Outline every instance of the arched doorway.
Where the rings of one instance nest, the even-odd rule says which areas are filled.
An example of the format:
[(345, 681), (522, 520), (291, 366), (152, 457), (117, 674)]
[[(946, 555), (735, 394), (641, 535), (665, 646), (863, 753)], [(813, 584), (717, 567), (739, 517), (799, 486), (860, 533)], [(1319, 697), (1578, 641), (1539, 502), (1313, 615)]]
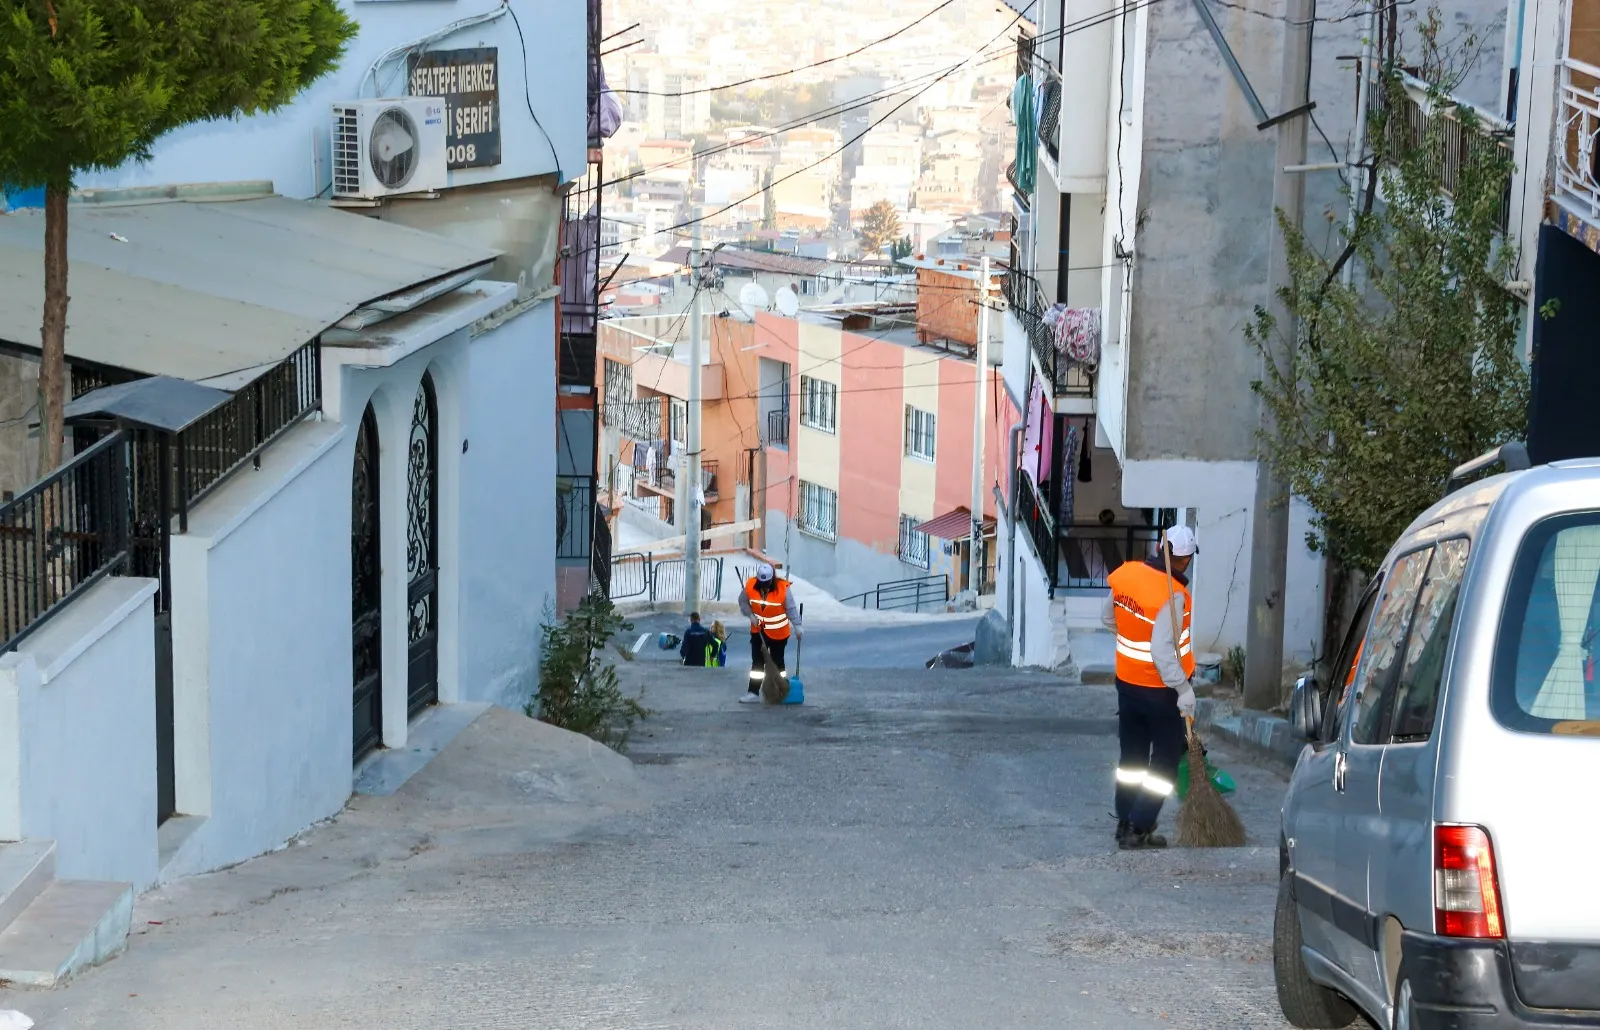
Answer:
[(415, 399), (408, 451), (407, 534), (408, 608), (408, 717), (438, 701), (438, 545), (437, 402), (432, 374), (424, 374)]
[(382, 633), (379, 464), (378, 428), (375, 414), (370, 403), (364, 412), (357, 437), (352, 477), (352, 602), (353, 706), (353, 754), (357, 760), (380, 744), (382, 736)]

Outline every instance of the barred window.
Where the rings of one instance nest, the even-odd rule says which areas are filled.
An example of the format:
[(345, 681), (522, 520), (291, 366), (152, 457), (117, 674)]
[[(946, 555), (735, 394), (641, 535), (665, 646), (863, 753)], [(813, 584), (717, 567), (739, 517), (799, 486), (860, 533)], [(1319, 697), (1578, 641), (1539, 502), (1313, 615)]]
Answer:
[(800, 503), (799, 526), (802, 532), (831, 541), (837, 539), (838, 499), (836, 491), (801, 480), (799, 494)]
[(615, 427), (623, 424), (628, 404), (634, 400), (634, 384), (631, 366), (608, 358), (604, 362), (603, 420), (606, 425)]
[(919, 521), (912, 516), (902, 515), (900, 519), (898, 556), (902, 562), (923, 569), (930, 569), (930, 537), (918, 528)]
[(801, 424), (831, 434), (837, 431), (838, 386), (828, 381), (802, 376), (800, 383)]
[(936, 433), (936, 416), (932, 413), (907, 405), (905, 411), (905, 455), (929, 462), (935, 461)]

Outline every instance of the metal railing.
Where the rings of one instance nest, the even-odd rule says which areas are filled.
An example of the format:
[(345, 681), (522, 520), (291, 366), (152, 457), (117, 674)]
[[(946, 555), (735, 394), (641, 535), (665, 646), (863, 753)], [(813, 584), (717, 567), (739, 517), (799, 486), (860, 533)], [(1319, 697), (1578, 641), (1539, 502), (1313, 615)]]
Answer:
[[(650, 570), (649, 596), (652, 603), (667, 601), (681, 601), (685, 600), (686, 578), (686, 559), (676, 558), (655, 562)], [(700, 557), (700, 601), (716, 601), (721, 599), (721, 588), (723, 561), (721, 557), (704, 557)]]
[(591, 542), (591, 572), (594, 584), (603, 596), (610, 596), (612, 581), (612, 534), (603, 509), (597, 503), (593, 509), (593, 528)]
[(859, 601), (862, 609), (895, 610), (908, 609), (919, 612), (925, 604), (945, 605), (950, 601), (949, 576), (942, 574), (883, 582), (872, 589), (861, 593), (839, 598), (841, 604), (850, 604)]
[(1053, 384), (1054, 397), (1094, 397), (1095, 372), (1064, 357), (1056, 347), (1056, 332), (1043, 318), (1050, 305), (1042, 288), (1035, 277), (1017, 269), (1010, 269), (1004, 279), (1003, 289), (1008, 306), (1021, 325), (1030, 342), (1033, 353), (1046, 379)]
[(662, 408), (660, 398), (644, 398), (622, 402), (620, 406), (620, 420), (622, 435), (635, 441), (648, 442), (658, 440), (662, 437)]
[(586, 559), (590, 557), (595, 518), (594, 478), (590, 476), (572, 475), (558, 475), (556, 494), (556, 559)]
[(1098, 523), (1075, 523), (1061, 533), (1059, 544), (1059, 563), (1063, 568), (1058, 579), (1058, 586), (1077, 589), (1106, 587), (1109, 574), (1126, 561), (1142, 559), (1156, 553), (1162, 529), (1152, 525), (1105, 525)]
[(1057, 529), (1055, 521), (1050, 514), (1047, 505), (1039, 497), (1030, 480), (1024, 475), (1018, 474), (1020, 488), (1016, 504), (1016, 516), (1025, 530), (1037, 557), (1046, 574), (1052, 597), (1059, 581)]
[(1591, 219), (1600, 219), (1600, 68), (1568, 57), (1563, 60), (1558, 117), (1555, 185), (1563, 197)]
[[(1498, 150), (1510, 169), (1513, 163), (1511, 127), (1494, 115), (1452, 98), (1431, 96), (1429, 84), (1402, 72), (1393, 86), (1380, 79), (1369, 92), (1369, 112), (1375, 117), (1384, 116), (1385, 141), (1391, 153), (1430, 146), (1444, 195), (1454, 197), (1463, 165), (1481, 151)], [(1511, 182), (1508, 175), (1497, 217), (1496, 227), (1505, 234), (1509, 223)], [(1474, 126), (1463, 121), (1458, 112), (1470, 109), (1476, 117)]]
[(714, 460), (702, 460), (701, 467), (701, 485), (707, 501), (719, 498), (718, 462)]
[(1038, 137), (1041, 148), (1055, 161), (1059, 161), (1059, 148), (1062, 106), (1062, 85), (1058, 72), (1041, 62), (1035, 61), (1035, 67), (1045, 69), (1043, 88), (1039, 112)]
[(612, 556), (610, 560), (610, 573), (608, 595), (614, 601), (647, 595), (650, 587), (651, 558), (647, 553), (629, 552)]
[(674, 456), (669, 453), (670, 442), (657, 440), (651, 448), (635, 442), (633, 467), (635, 484), (646, 486), (665, 493), (674, 493), (676, 488), (676, 472)]
[(0, 651), (11, 650), (102, 577), (126, 570), (129, 558), (129, 518), (128, 433), (118, 432), (106, 436), (63, 466), (0, 507), (0, 631), (5, 641)]
[(175, 498), (182, 533), (187, 531), (187, 513), (229, 475), (249, 461), (259, 466), (259, 455), (269, 444), (321, 406), (320, 348), (315, 341), (302, 347), (284, 361), (234, 394), (233, 398), (176, 436)]
[(789, 443), (791, 416), (790, 408), (782, 408), (768, 412), (766, 422), (766, 433), (763, 441), (767, 446), (787, 449)]
[(931, 539), (928, 534), (918, 529), (916, 521), (903, 516), (900, 522), (897, 555), (900, 562), (924, 569), (929, 569), (931, 565)]

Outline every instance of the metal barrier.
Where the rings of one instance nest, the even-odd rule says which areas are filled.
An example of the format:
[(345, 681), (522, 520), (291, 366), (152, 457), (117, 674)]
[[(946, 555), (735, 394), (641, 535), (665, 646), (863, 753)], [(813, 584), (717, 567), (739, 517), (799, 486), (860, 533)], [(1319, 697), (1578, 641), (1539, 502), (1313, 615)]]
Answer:
[(589, 558), (593, 531), (594, 489), (594, 477), (579, 475), (558, 475), (556, 497), (556, 558), (561, 559)]
[[(649, 589), (651, 603), (666, 601), (683, 601), (685, 597), (686, 559), (678, 558), (655, 562), (651, 568)], [(716, 601), (721, 599), (721, 585), (723, 562), (722, 557), (701, 557), (700, 562), (700, 601)]]
[(648, 554), (636, 552), (613, 555), (610, 560), (609, 596), (613, 601), (643, 596), (649, 592), (651, 583), (651, 560)]
[(0, 508), (0, 632), (5, 642), (0, 649), (8, 651), (101, 578), (125, 570), (129, 557), (129, 518), (128, 433), (113, 432)]
[(1075, 523), (1060, 537), (1060, 561), (1065, 567), (1057, 585), (1067, 588), (1106, 588), (1108, 575), (1125, 561), (1142, 559), (1156, 553), (1162, 529), (1158, 526), (1142, 525), (1104, 525), (1097, 523)]
[(840, 603), (847, 604), (858, 601), (863, 609), (893, 610), (908, 609), (919, 612), (924, 604), (946, 604), (950, 600), (949, 575), (935, 575), (879, 583), (874, 589), (839, 599)]

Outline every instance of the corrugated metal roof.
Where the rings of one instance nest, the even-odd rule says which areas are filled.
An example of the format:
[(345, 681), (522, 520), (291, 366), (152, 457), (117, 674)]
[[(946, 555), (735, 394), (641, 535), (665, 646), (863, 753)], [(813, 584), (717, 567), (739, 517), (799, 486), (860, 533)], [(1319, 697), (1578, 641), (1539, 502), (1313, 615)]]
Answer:
[[(73, 203), (69, 218), (69, 306), (66, 353), (70, 357), (146, 373), (203, 381), (278, 362), (364, 303), (496, 259), (500, 252), (316, 204), (274, 196), (242, 200), (115, 204)], [(0, 340), (36, 348), (43, 303), (43, 215), (31, 212), (0, 216)]]
[(226, 403), (233, 396), (228, 392), (189, 381), (166, 376), (153, 376), (94, 390), (66, 405), (64, 415), (67, 422), (111, 418), (140, 427), (153, 428), (172, 433), (180, 432)]
[[(958, 507), (953, 510), (928, 521), (918, 524), (917, 529), (931, 537), (952, 541), (967, 540), (971, 534), (971, 517), (970, 508)], [(993, 518), (985, 518), (982, 523), (983, 530), (988, 533), (995, 524)]]

